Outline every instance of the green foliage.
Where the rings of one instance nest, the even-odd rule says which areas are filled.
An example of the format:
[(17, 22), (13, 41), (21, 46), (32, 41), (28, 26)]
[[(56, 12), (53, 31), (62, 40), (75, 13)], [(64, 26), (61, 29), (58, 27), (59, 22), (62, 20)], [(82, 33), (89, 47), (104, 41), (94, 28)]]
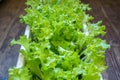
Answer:
[(28, 68), (24, 67), (23, 68), (17, 69), (18, 68), (10, 69), (9, 70), (9, 76), (10, 76), (9, 80), (30, 80), (31, 76), (31, 74), (29, 72)]
[[(30, 26), (30, 37), (28, 40), (25, 36), (21, 36), (19, 40), (17, 41), (13, 40), (11, 44), (18, 44), (22, 45), (25, 49), (21, 51), (25, 58), (25, 70), (24, 67), (20, 69), (10, 69), (10, 80), (100, 80), (100, 75), (106, 68), (104, 58), (104, 54), (106, 49), (110, 47), (107, 45), (105, 40), (98, 38), (99, 35), (105, 35), (105, 26), (102, 25), (100, 20), (98, 23), (91, 23), (91, 20), (94, 18), (85, 12), (91, 9), (87, 5), (83, 4), (77, 0), (43, 0), (41, 3), (40, 0), (29, 0), (25, 3), (29, 6), (26, 9), (27, 14), (25, 16), (21, 16), (21, 21)], [(17, 73), (20, 71), (20, 74)]]

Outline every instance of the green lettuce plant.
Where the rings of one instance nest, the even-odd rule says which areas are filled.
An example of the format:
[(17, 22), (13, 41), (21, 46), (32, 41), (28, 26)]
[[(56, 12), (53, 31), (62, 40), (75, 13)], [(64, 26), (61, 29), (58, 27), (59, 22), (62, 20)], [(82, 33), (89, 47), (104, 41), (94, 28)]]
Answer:
[(21, 16), (21, 22), (23, 22), (30, 27), (30, 35), (29, 39), (25, 36), (21, 36), (19, 40), (13, 40), (11, 44), (18, 44), (22, 45), (25, 49), (20, 50), (25, 59), (25, 65), (22, 67), (18, 69), (18, 68), (9, 69), (9, 80), (100, 80), (100, 75), (106, 68), (104, 58), (105, 50), (110, 47), (109, 46), (106, 42), (97, 36), (103, 35), (101, 36), (105, 35), (105, 31), (104, 33), (105, 27), (100, 20), (98, 23), (91, 23), (92, 19), (94, 18), (85, 12), (91, 9), (87, 5), (82, 3), (78, 0), (41, 0), (43, 1), (37, 0), (27, 0), (26, 4), (27, 4), (26, 12), (27, 12), (25, 16)]

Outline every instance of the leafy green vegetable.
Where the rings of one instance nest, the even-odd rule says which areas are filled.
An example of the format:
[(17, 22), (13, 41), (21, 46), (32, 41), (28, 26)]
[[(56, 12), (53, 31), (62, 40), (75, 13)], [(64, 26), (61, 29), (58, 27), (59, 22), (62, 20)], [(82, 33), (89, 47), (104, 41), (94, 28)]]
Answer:
[(9, 75), (10, 73), (10, 80), (100, 80), (100, 74), (107, 68), (105, 65), (104, 56), (105, 50), (110, 47), (109, 46), (106, 42), (106, 41), (99, 38), (98, 36), (101, 35), (105, 35), (105, 31), (104, 33), (105, 27), (100, 20), (98, 23), (91, 23), (91, 20), (93, 20), (93, 17), (88, 14), (86, 14), (86, 11), (90, 10), (89, 6), (85, 4), (83, 4), (78, 0), (42, 0), (42, 2), (39, 1), (41, 0), (29, 0), (25, 3), (29, 6), (26, 9), (27, 14), (25, 16), (21, 16), (21, 21), (30, 26), (30, 36), (28, 40), (25, 36), (21, 36), (19, 40), (15, 41), (14, 39), (11, 44), (18, 44), (22, 45), (25, 49), (21, 51), (25, 58), (25, 64), (22, 68), (18, 69), (15, 68), (10, 70)]
[(29, 72), (28, 68), (24, 67), (25, 68), (16, 69), (18, 68), (10, 69), (9, 68), (9, 73), (10, 77), (9, 80), (30, 80), (31, 76), (31, 74)]

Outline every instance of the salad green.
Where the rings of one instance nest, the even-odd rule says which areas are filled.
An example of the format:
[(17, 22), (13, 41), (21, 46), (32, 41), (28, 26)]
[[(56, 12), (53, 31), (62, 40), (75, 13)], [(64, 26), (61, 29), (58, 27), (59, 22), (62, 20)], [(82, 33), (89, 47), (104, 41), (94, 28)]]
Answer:
[(100, 21), (96, 23), (92, 23), (93, 17), (86, 13), (86, 11), (90, 10), (89, 5), (81, 3), (79, 0), (41, 0), (43, 1), (37, 0), (27, 0), (26, 5), (27, 3), (27, 8), (25, 9), (27, 13), (25, 16), (20, 16), (21, 20), (21, 22), (23, 22), (30, 27), (30, 35), (29, 39), (25, 36), (21, 36), (19, 40), (13, 40), (11, 43), (12, 45), (17, 44), (22, 45), (25, 49), (20, 50), (21, 54), (24, 55), (25, 61), (25, 65), (22, 67), (18, 69), (18, 68), (9, 69), (9, 80), (100, 80), (100, 74), (107, 68), (105, 65), (104, 56), (106, 49), (109, 48), (109, 45), (105, 43), (107, 42), (98, 37), (100, 35), (104, 36), (105, 34), (104, 29), (105, 31), (105, 27), (104, 24), (103, 26), (101, 21)]

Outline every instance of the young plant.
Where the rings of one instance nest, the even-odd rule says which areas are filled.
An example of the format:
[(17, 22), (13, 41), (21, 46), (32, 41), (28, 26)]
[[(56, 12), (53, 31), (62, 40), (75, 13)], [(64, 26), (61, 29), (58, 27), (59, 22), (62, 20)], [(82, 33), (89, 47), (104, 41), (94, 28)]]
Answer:
[(88, 14), (86, 14), (86, 11), (91, 9), (86, 4), (82, 4), (79, 0), (41, 0), (43, 1), (37, 0), (29, 0), (26, 2), (27, 6), (26, 10), (27, 14), (25, 16), (21, 16), (21, 21), (23, 22), (30, 27), (30, 35), (29, 39), (25, 36), (21, 36), (19, 40), (15, 41), (14, 39), (11, 44), (18, 44), (22, 45), (25, 49), (20, 51), (24, 56), (25, 60), (25, 64), (22, 68), (18, 69), (17, 68), (11, 69), (10, 68), (9, 73), (10, 77), (9, 80), (100, 80), (100, 75), (106, 68), (104, 59), (104, 55), (105, 51), (109, 46), (110, 45), (107, 45), (105, 40), (100, 39), (98, 36), (101, 35), (105, 35), (105, 26), (101, 24), (101, 22), (100, 21), (96, 23), (91, 23), (91, 20), (94, 18)]

